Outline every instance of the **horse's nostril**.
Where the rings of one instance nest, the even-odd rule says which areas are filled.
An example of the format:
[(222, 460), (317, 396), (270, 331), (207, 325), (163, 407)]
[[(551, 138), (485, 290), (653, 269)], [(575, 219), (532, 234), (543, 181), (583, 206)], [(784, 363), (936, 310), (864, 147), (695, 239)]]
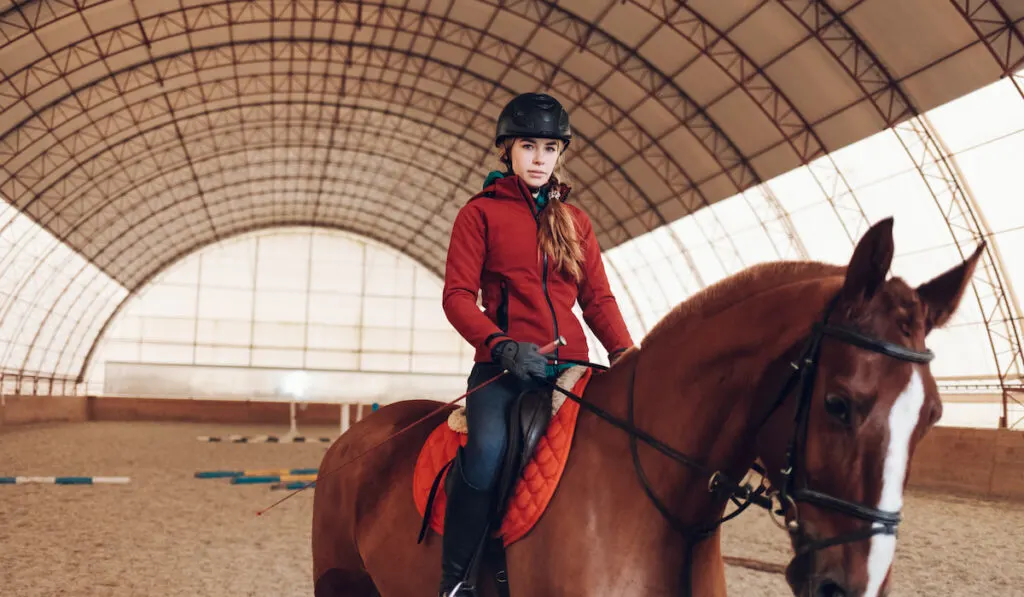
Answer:
[(847, 597), (847, 593), (843, 586), (834, 581), (826, 578), (819, 583), (814, 594), (815, 597)]

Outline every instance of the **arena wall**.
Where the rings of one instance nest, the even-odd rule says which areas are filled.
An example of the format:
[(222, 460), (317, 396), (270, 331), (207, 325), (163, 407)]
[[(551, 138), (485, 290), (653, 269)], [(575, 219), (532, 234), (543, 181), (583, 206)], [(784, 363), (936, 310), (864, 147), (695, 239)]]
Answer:
[[(916, 451), (911, 470), (910, 487), (996, 498), (1024, 499), (1024, 431), (951, 427), (940, 426), (932, 430)], [(0, 427), (51, 422), (114, 421), (148, 420), (217, 423), (280, 424), (286, 428), (289, 417), (289, 404), (285, 402), (79, 397), (5, 396), (0, 403)], [(297, 410), (297, 424), (340, 425), (340, 404), (312, 403)], [(348, 404), (350, 422), (356, 421), (371, 410), (370, 404)]]

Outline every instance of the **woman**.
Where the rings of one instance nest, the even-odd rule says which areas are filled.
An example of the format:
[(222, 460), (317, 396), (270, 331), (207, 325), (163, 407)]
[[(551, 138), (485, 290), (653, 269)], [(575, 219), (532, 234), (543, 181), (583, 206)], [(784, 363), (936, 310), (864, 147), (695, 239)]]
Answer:
[[(459, 452), (448, 475), (446, 516), (443, 539), (441, 597), (453, 597), (471, 558), (487, 531), (492, 494), (505, 450), (507, 413), (513, 400), (523, 391), (534, 387), (533, 377), (553, 379), (563, 367), (556, 364), (559, 358), (588, 359), (587, 338), (572, 309), (578, 298), (584, 319), (607, 350), (612, 363), (633, 343), (609, 285), (589, 216), (567, 202), (571, 190), (556, 173), (572, 137), (568, 114), (550, 95), (529, 93), (513, 98), (498, 117), (495, 143), (505, 170), (490, 172), (481, 191), (462, 207), (453, 224), (446, 265), (443, 307), (452, 326), (476, 349), (474, 366), (467, 381), (470, 389), (506, 370), (512, 373), (467, 396), (468, 444)], [(560, 336), (566, 338), (566, 347), (554, 349), (552, 365), (538, 350)], [(479, 309), (477, 299), (481, 289), (484, 312)]]

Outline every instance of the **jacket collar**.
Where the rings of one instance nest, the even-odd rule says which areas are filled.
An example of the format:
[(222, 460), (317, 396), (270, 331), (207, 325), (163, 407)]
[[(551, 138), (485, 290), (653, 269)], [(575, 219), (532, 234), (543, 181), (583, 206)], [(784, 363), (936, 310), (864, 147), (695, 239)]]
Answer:
[[(470, 199), (470, 201), (484, 197), (502, 200), (525, 201), (535, 215), (538, 211), (533, 195), (528, 186), (522, 178), (514, 174), (509, 174), (502, 177), (488, 177), (489, 184)], [(567, 203), (572, 187), (561, 182), (556, 188), (550, 189), (548, 193), (555, 194), (553, 197)]]

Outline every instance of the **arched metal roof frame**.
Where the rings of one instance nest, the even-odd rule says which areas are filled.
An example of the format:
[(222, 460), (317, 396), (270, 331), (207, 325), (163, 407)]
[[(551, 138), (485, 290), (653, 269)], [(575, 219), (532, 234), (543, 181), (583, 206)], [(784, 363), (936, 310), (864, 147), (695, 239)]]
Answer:
[(1024, 84), (1016, 74), (1024, 67), (1024, 32), (1019, 25), (1020, 19), (1016, 23), (998, 0), (952, 0), (953, 5), (971, 26), (979, 38), (985, 45), (993, 58), (1000, 67), (1003, 77), (1011, 77), (1016, 88), (1024, 95)]
[[(581, 136), (579, 143), (580, 144), (585, 144), (587, 140), (585, 136)], [(410, 92), (410, 96), (415, 96), (420, 94), (420, 92), (416, 90), (414, 90)], [(150, 99), (143, 99), (145, 100), (140, 100), (139, 104), (140, 103), (144, 103), (148, 101), (153, 101)], [(167, 126), (167, 125), (170, 121), (170, 119), (168, 119), (168, 123), (164, 123), (160, 126)], [(138, 127), (140, 126), (133, 122), (132, 126)], [(25, 208), (30, 208), (30, 206), (26, 204)], [(110, 145), (110, 141), (107, 141), (107, 144)], [(90, 160), (85, 162), (85, 163), (89, 163)], [(180, 133), (180, 131), (176, 131), (176, 133)], [(74, 132), (70, 133), (74, 135)], [(151, 146), (149, 149), (152, 150)], [(170, 139), (170, 136), (167, 137)], [(604, 221), (607, 222), (607, 219)], [(118, 145), (114, 145), (115, 147)], [(172, 141), (167, 141), (170, 142)]]
[[(267, 132), (276, 121), (275, 109), (287, 109), (288, 104), (249, 103), (199, 111), (179, 116), (191, 138), (202, 142), (211, 140), (200, 136), (202, 132), (217, 134), (215, 140), (226, 134), (230, 140), (232, 135), (249, 134), (249, 138), (245, 139), (246, 143), (272, 142), (283, 143)], [(373, 129), (363, 123), (356, 123), (347, 126), (335, 128), (347, 134), (357, 133), (361, 136), (354, 145), (359, 146), (361, 138), (370, 134), (394, 136), (410, 141), (416, 138), (411, 135), (403, 135), (403, 130), (398, 128), (381, 133), (379, 129)], [(189, 124), (189, 121), (200, 118), (211, 118), (227, 112), (239, 112), (239, 119), (230, 121), (226, 124), (214, 125), (208, 128), (199, 128)], [(435, 152), (422, 154), (417, 159), (417, 163), (432, 164), (439, 163), (441, 153), (450, 149), (441, 145), (432, 144), (431, 148)], [(160, 127), (168, 126), (170, 122), (152, 127), (122, 140), (122, 143), (141, 137), (144, 132), (150, 132)], [(373, 156), (382, 156), (383, 152), (370, 148), (360, 147), (360, 153)], [(434, 128), (434, 136), (448, 136), (444, 128)], [(303, 144), (286, 140), (282, 142), (293, 148), (302, 148)], [(410, 124), (426, 125), (412, 118), (404, 120)], [(334, 148), (330, 143), (320, 145), (313, 143), (314, 147)], [(52, 184), (67, 184), (67, 178), (63, 177)], [(165, 147), (151, 147), (148, 153), (152, 154)], [(164, 144), (173, 144), (177, 139), (164, 140)], [(389, 155), (400, 156), (406, 152), (396, 151)], [(379, 110), (370, 110), (385, 116), (387, 112)], [(138, 160), (138, 154), (131, 154), (134, 159), (133, 166)], [(261, 125), (256, 128), (246, 127), (247, 124)], [(446, 179), (442, 172), (437, 174), (438, 178)], [(288, 129), (288, 122), (281, 125)], [(107, 170), (118, 166), (117, 162)], [(455, 184), (456, 180), (450, 179), (451, 184)], [(74, 199), (72, 195), (64, 200)], [(319, 121), (311, 120), (315, 125)], [(108, 145), (107, 151), (113, 150)], [(468, 158), (464, 165), (469, 165)], [(47, 191), (50, 187), (42, 190)]]
[[(138, 152), (127, 150), (123, 148), (124, 145), (138, 139), (146, 139), (148, 133), (155, 131), (159, 131), (171, 126), (171, 122), (169, 121), (157, 125), (152, 128), (145, 128), (136, 133), (125, 138), (111, 140), (108, 138), (105, 143), (108, 153), (119, 153), (130, 156), (123, 159), (114, 161), (112, 167), (120, 167), (124, 170), (123, 166), (128, 165), (138, 165), (134, 162), (137, 160)], [(57, 179), (47, 187), (46, 187), (36, 196), (31, 198), (29, 203), (23, 206), (23, 209), (31, 210), (33, 202), (44, 193), (48, 191), (58, 184), (67, 184), (71, 189), (76, 190), (81, 188), (77, 181), (70, 175), (64, 175)], [(262, 108), (266, 108), (270, 111), (279, 110), (285, 113), (297, 110), (301, 110), (302, 106), (294, 104), (273, 104), (269, 106), (247, 104), (243, 107)], [(375, 112), (381, 117), (397, 118), (407, 126), (417, 124), (416, 121), (406, 118), (391, 115), (381, 110), (374, 109), (363, 112)], [(195, 119), (211, 115), (214, 111), (208, 111), (200, 110), (199, 113), (194, 115), (190, 114), (181, 116), (178, 123), (189, 123)], [(173, 137), (168, 135), (163, 142), (172, 145), (176, 142), (180, 143), (182, 138), (177, 136), (179, 131), (176, 131)], [(157, 153), (162, 147), (155, 147), (146, 140), (146, 155)], [(195, 127), (195, 134), (218, 129), (211, 122), (209, 127)], [(443, 127), (436, 127), (431, 134), (441, 136), (448, 135)], [(91, 158), (85, 163), (90, 163), (98, 157), (102, 156), (103, 152), (99, 152), (89, 157)], [(254, 129), (262, 132), (260, 134), (265, 134), (268, 129), (264, 128)], [(390, 131), (381, 136), (387, 136), (394, 135), (394, 133)], [(60, 197), (61, 202), (67, 201), (69, 197)], [(244, 126), (246, 120), (240, 119), (239, 122)], [(287, 122), (284, 129), (291, 128)], [(328, 150), (333, 150), (333, 147), (328, 146)], [(192, 139), (188, 135), (184, 139)], [(221, 115), (226, 112), (218, 111)], [(444, 177), (435, 173), (435, 176)], [(91, 173), (86, 179), (91, 178)], [(126, 174), (125, 179), (130, 179)], [(180, 131), (183, 135), (185, 131)], [(182, 128), (179, 124), (178, 129)], [(445, 153), (451, 153), (450, 150)]]
[[(816, 38), (846, 70), (852, 79), (858, 82), (865, 94), (875, 105), (886, 126), (897, 124), (900, 118), (907, 116), (905, 108), (913, 105), (908, 99), (904, 105), (900, 100), (906, 96), (899, 81), (882, 68), (864, 43), (843, 19), (843, 15), (863, 3), (858, 1), (845, 3), (843, 11), (838, 12), (823, 2), (811, 0), (779, 0), (778, 4), (807, 26), (809, 36)], [(631, 7), (644, 9), (656, 18), (662, 18), (665, 25), (673, 24), (678, 32), (696, 23), (692, 36), (683, 36), (705, 42), (701, 53), (731, 75), (730, 67), (740, 74), (732, 79), (752, 98), (760, 94), (767, 99), (765, 104), (757, 104), (763, 108), (768, 105), (779, 106), (788, 101), (778, 85), (764, 74), (768, 65), (760, 64), (744, 55), (729, 37), (732, 32), (729, 28), (719, 30), (701, 15), (695, 13), (688, 7), (670, 7), (666, 3), (646, 2), (630, 2)], [(894, 129), (926, 181), (937, 173), (941, 182), (928, 185), (940, 209), (944, 209), (944, 202), (959, 213), (949, 227), (958, 248), (962, 249), (976, 238), (990, 234), (990, 231), (971, 209), (971, 199), (957, 179), (954, 164), (945, 159), (937, 140), (927, 129), (927, 124), (916, 118)], [(601, 15), (585, 19), (558, 7), (554, 3), (531, 0), (515, 2), (488, 2), (533, 22), (546, 20), (554, 22), (552, 30), (563, 28), (564, 38), (574, 40), (582, 48), (601, 48), (611, 56), (626, 56), (625, 60), (615, 63), (622, 67), (630, 65), (629, 58), (638, 59), (637, 44), (628, 47), (616, 41), (613, 36), (594, 24), (614, 9), (613, 4), (608, 4)], [(992, 51), (993, 56), (1000, 64), (1003, 74), (1013, 72), (1013, 63), (1020, 64), (1019, 52), (1015, 53), (1022, 40), (1017, 21), (1013, 21), (996, 0), (951, 0), (953, 4), (972, 25), (978, 36)], [(986, 283), (992, 286), (991, 298), (978, 298), (985, 312), (985, 300), (1003, 314), (986, 321), (991, 339), (993, 328), (999, 326), (1001, 317), (1008, 338), (1016, 337), (1018, 325), (1007, 314), (1017, 310), (1016, 301), (1011, 301), (1000, 279), (998, 258), (994, 246), (990, 245), (993, 254), (987, 256), (988, 266), (982, 269), (987, 273)], [(824, 167), (826, 173), (819, 185), (828, 197), (848, 234), (851, 235), (842, 213), (853, 214), (849, 221), (855, 226), (863, 218), (852, 192), (847, 194), (840, 185), (844, 185), (841, 172), (836, 167), (832, 178), (831, 167), (822, 159), (810, 169), (817, 174)], [(357, 7), (336, 5), (332, 7), (316, 6), (325, 11), (311, 17), (323, 18), (332, 10), (339, 14), (344, 11), (356, 11), (356, 29), (371, 27), (374, 42), (385, 16), (385, 11), (361, 2)], [(43, 7), (56, 8), (64, 16), (80, 9), (54, 1), (24, 3), (8, 10), (22, 15), (31, 14), (33, 23), (32, 32), (46, 20), (53, 22), (59, 15), (55, 13), (49, 17)], [(795, 115), (782, 108), (773, 112), (778, 118), (768, 118), (782, 131), (782, 122), (789, 130), (800, 131), (797, 121), (808, 123), (811, 134), (815, 128), (799, 109), (794, 108)], [(401, 18), (394, 21), (396, 31), (411, 22), (421, 31), (430, 26), (424, 12), (400, 10)], [(739, 151), (730, 139), (728, 147), (737, 151), (744, 162), (749, 165), (755, 161), (758, 155)], [(299, 21), (293, 17), (302, 9), (301, 3), (279, 3), (291, 9), (293, 31)], [(759, 217), (773, 206), (770, 199), (763, 205), (750, 204)], [(446, 13), (443, 21), (452, 28), (447, 33), (460, 35), (459, 26)], [(191, 15), (209, 19), (215, 18), (201, 8), (191, 9)], [(1019, 342), (1007, 351), (1015, 360), (1020, 358)], [(756, 75), (746, 76), (743, 72), (764, 75), (768, 85), (762, 88)], [(763, 7), (777, 3), (760, 2), (744, 19), (752, 15)], [(143, 24), (150, 16), (143, 18), (136, 12), (136, 19), (141, 30), (145, 30)], [(330, 21), (332, 37), (340, 20), (336, 18)], [(885, 77), (877, 77), (871, 66), (872, 61)], [(443, 26), (433, 30), (435, 42), (440, 36)], [(745, 60), (755, 67), (754, 71), (746, 71)], [(483, 49), (480, 36), (476, 41), (475, 49)], [(559, 63), (552, 74), (552, 81), (563, 64)], [(146, 44), (148, 49), (158, 44), (150, 39)], [(451, 95), (454, 84), (450, 84), (447, 95)], [(96, 4), (111, 4), (113, 0), (107, 0)], [(231, 10), (230, 3), (224, 3), (225, 10)], [(994, 14), (1002, 18), (1001, 22), (991, 16)], [(723, 38), (717, 40), (708, 31)], [(29, 78), (27, 73), (23, 83), (28, 84)], [(376, 25), (372, 23), (374, 16), (378, 17)], [(793, 148), (793, 142), (782, 141)], [(626, 234), (633, 235), (638, 233), (631, 230)], [(754, 172), (755, 182), (761, 181)], [(237, 47), (231, 46), (233, 56)], [(1005, 369), (999, 362), (1000, 372)], [(227, 20), (235, 16), (228, 13)], [(247, 4), (260, 5), (259, 1)], [(841, 204), (851, 199), (853, 203)], [(669, 72), (665, 79), (672, 79)], [(727, 44), (733, 47), (723, 50)], [(452, 12), (450, 3), (447, 12)], [(608, 39), (612, 44), (603, 44)], [(232, 43), (239, 43), (232, 37)], [(151, 63), (154, 57), (149, 53)], [(648, 63), (652, 70), (658, 70)], [(729, 169), (722, 170), (731, 174)], [(709, 106), (697, 106), (704, 109)], [(811, 148), (813, 143), (805, 146)]]
[[(102, 187), (103, 194), (111, 198), (81, 212), (76, 220), (63, 223), (62, 231), (65, 236), (73, 236), (79, 227), (106, 208), (115, 205), (128, 209), (120, 214), (127, 216), (134, 205), (126, 199), (137, 198), (152, 205), (155, 194), (174, 189), (189, 181), (167, 180), (168, 175), (181, 168), (183, 161), (168, 161), (162, 146), (152, 146), (149, 151), (134, 155), (123, 163), (132, 166), (132, 170), (141, 169), (141, 162), (161, 160), (155, 173), (142, 171), (143, 177), (127, 181), (113, 194), (110, 180), (116, 173), (107, 174), (115, 165), (104, 171), (91, 173), (91, 178), (79, 184), (68, 183), (70, 193), (61, 200), (66, 203), (73, 203), (79, 195), (87, 194), (98, 187)], [(204, 153), (204, 157), (193, 162), (199, 170), (208, 170), (206, 162), (228, 156), (246, 153), (246, 162), (238, 165), (222, 165), (219, 170), (210, 171), (209, 176), (218, 180), (226, 173), (232, 170), (261, 165), (261, 160), (253, 158), (248, 154), (273, 149), (307, 149), (316, 154), (325, 154), (330, 147), (319, 142), (302, 144), (289, 142), (259, 140), (259, 145), (251, 142), (257, 140), (231, 135), (241, 129), (233, 124), (222, 127), (216, 127), (211, 131), (201, 131), (186, 139), (199, 145), (215, 137), (220, 140), (215, 150)], [(49, 228), (53, 228), (52, 219), (68, 212), (61, 203), (38, 218)], [(300, 163), (320, 167), (321, 163), (310, 160), (320, 155), (306, 156), (296, 161), (286, 154), (280, 157), (288, 164)], [(360, 150), (356, 151), (344, 150), (349, 155), (372, 156), (378, 161), (385, 159), (379, 152)], [(356, 164), (343, 161), (326, 161), (327, 166), (352, 168)], [(433, 194), (435, 203), (442, 201), (442, 195), (430, 189), (417, 188), (416, 191)], [(442, 182), (454, 185), (456, 181), (442, 173), (437, 176)], [(261, 132), (274, 131), (273, 123), (266, 123)], [(338, 177), (320, 176), (320, 185), (328, 179), (345, 180)], [(387, 158), (391, 162), (408, 163), (409, 160)], [(399, 195), (407, 195), (411, 192), (409, 188), (398, 191)], [(351, 132), (365, 132), (366, 127), (357, 127)], [(165, 186), (160, 186), (158, 179), (163, 179)], [(383, 174), (394, 174), (385, 168)], [(474, 191), (462, 189), (468, 195)], [(130, 280), (123, 280), (127, 284), (131, 286)], [(178, 141), (170, 141), (171, 146)], [(69, 179), (63, 178), (61, 184)]]
[[(159, 152), (160, 148), (161, 147), (157, 146), (155, 147), (151, 147), (151, 154), (155, 152)], [(71, 186), (77, 186), (80, 188), (87, 189), (87, 186), (79, 186), (76, 184)], [(144, 154), (140, 157), (144, 157), (143, 158), (147, 156), (147, 154)], [(161, 172), (162, 174), (166, 174), (166, 170)], [(114, 196), (117, 197), (120, 201), (121, 196)], [(174, 142), (172, 141), (171, 141), (172, 143)], [(171, 185), (172, 187), (174, 186), (172, 185)]]
[[(390, 9), (390, 8), (387, 10), (392, 10), (394, 9)], [(380, 13), (383, 14), (383, 11)], [(731, 146), (731, 141), (730, 144)]]

